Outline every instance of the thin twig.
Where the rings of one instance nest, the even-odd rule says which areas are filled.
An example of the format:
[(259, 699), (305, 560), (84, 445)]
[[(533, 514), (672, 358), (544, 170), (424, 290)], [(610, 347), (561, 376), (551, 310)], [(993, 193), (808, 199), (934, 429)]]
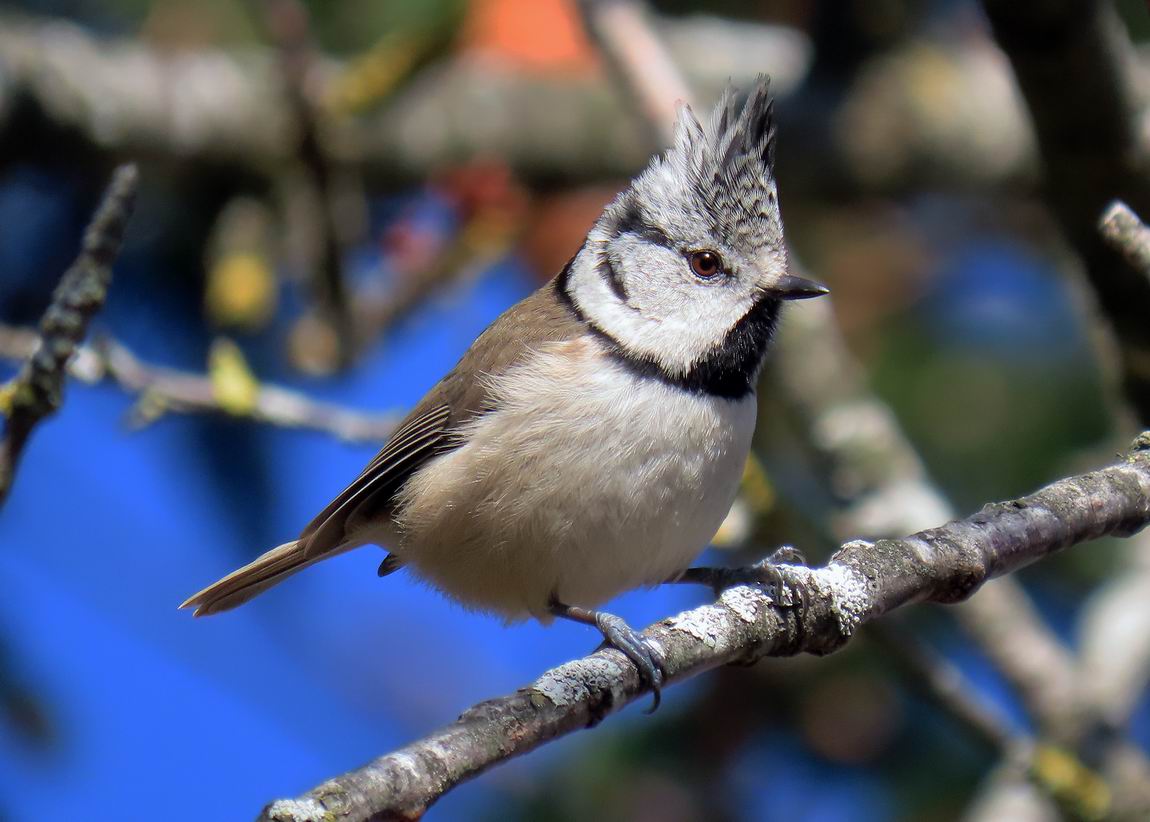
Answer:
[(578, 4), (586, 30), (629, 100), (638, 112), (653, 144), (663, 147), (672, 143), (676, 101), (691, 99), (690, 89), (672, 57), (649, 23), (650, 8), (638, 0), (580, 0)]
[[(1101, 470), (1057, 482), (1025, 498), (989, 505), (973, 516), (904, 538), (844, 544), (826, 566), (817, 568), (785, 567), (786, 579), (803, 594), (781, 608), (761, 589), (749, 587), (730, 588), (715, 602), (652, 625), (643, 634), (663, 651), (670, 682), (680, 681), (725, 663), (803, 652), (825, 654), (841, 648), (859, 626), (913, 601), (956, 602), (969, 595), (987, 580), (1008, 573), (1065, 547), (1107, 535), (1129, 536), (1150, 523), (1150, 431), (1123, 460)], [(471, 707), (452, 725), (360, 769), (329, 780), (301, 798), (271, 803), (260, 819), (290, 822), (336, 818), (344, 820), (415, 819), (449, 789), (512, 757), (526, 753), (555, 738), (584, 728), (599, 718), (642, 696), (646, 690), (635, 668), (619, 652), (607, 649), (550, 670), (520, 692)]]
[(312, 74), (316, 56), (308, 10), (300, 0), (260, 0), (265, 23), (278, 50), (283, 83), (296, 129), (297, 149), (296, 154), (307, 180), (307, 202), (314, 208), (311, 221), (318, 232), (318, 252), (313, 261), (313, 289), (325, 322), (331, 328), (338, 343), (337, 359), (339, 366), (346, 366), (352, 357), (354, 334), (348, 290), (343, 270), (344, 244), (336, 217), (333, 164), (324, 143), (319, 111), (308, 92), (308, 79)]
[[(221, 402), (215, 381), (209, 376), (150, 364), (139, 359), (129, 348), (114, 340), (102, 339), (95, 344), (78, 348), (69, 368), (73, 377), (90, 385), (111, 379), (128, 393), (140, 396), (143, 413), (136, 421), (149, 422), (165, 412), (220, 414), (286, 428), (319, 431), (348, 442), (373, 444), (386, 441), (397, 420), (396, 414), (369, 414), (314, 400), (299, 392), (271, 384), (259, 383), (250, 402), (240, 407)], [(0, 359), (21, 359), (36, 346), (34, 331), (0, 325)]]
[(81, 252), (70, 268), (65, 272), (39, 325), (38, 344), (15, 379), (0, 389), (0, 404), (5, 416), (4, 436), (0, 441), (0, 506), (10, 490), (21, 455), (35, 426), (57, 411), (62, 402), (68, 362), (85, 336), (91, 319), (103, 306), (112, 277), (112, 265), (119, 251), (127, 221), (134, 205), (138, 184), (136, 166), (128, 164), (117, 168), (85, 233)]

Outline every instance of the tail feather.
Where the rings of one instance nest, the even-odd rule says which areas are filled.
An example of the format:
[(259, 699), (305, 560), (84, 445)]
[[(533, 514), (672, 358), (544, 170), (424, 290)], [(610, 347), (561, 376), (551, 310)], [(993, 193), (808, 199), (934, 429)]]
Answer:
[(306, 567), (341, 552), (337, 550), (317, 556), (307, 556), (304, 545), (297, 540), (276, 547), (197, 593), (181, 604), (180, 608), (195, 607), (194, 616), (204, 616), (231, 609), (245, 602)]

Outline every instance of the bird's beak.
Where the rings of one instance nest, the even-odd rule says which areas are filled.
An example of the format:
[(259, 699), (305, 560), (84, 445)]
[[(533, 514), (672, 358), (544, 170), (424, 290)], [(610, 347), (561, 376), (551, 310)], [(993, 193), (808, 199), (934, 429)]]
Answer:
[(824, 285), (812, 280), (793, 275), (784, 275), (768, 289), (771, 294), (778, 299), (787, 300), (795, 300), (812, 298), (828, 294), (830, 290)]

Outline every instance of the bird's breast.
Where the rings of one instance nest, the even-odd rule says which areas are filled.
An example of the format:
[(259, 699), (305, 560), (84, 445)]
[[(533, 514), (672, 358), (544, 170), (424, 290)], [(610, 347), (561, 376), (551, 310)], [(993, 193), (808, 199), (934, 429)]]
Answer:
[(634, 374), (604, 357), (591, 337), (546, 345), (491, 382), (493, 411), (468, 424), (465, 445), (430, 462), (405, 485), (398, 500), (396, 522), (403, 539), (396, 550), (416, 572), (464, 604), (511, 618), (544, 617), (551, 596), (571, 605), (595, 606), (629, 588), (657, 583), (687, 567), (714, 535), (735, 496), (755, 425), (754, 395), (735, 401), (692, 392)]

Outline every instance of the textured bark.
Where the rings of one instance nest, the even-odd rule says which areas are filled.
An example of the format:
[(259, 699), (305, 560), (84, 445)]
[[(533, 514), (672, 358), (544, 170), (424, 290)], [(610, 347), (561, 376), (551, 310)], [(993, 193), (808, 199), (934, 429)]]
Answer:
[(0, 440), (0, 506), (4, 502), (10, 489), (19, 460), (33, 429), (61, 406), (68, 362), (86, 335), (89, 321), (103, 307), (112, 275), (111, 266), (118, 254), (126, 225), (135, 201), (138, 175), (135, 166), (125, 165), (117, 169), (84, 236), (82, 250), (74, 263), (64, 274), (40, 322), (38, 343), (15, 380), (0, 389), (0, 409), (5, 419), (3, 436)]
[[(989, 505), (970, 517), (900, 539), (847, 542), (823, 568), (786, 567), (785, 573), (796, 594), (777, 605), (763, 590), (744, 586), (728, 590), (716, 601), (648, 627), (644, 635), (663, 650), (671, 683), (723, 664), (806, 652), (825, 655), (843, 646), (861, 625), (911, 601), (957, 602), (970, 595), (985, 581), (1010, 572), (1068, 546), (1107, 535), (1130, 536), (1150, 522), (1150, 432), (1139, 438), (1130, 454), (1108, 468), (1057, 482), (1025, 498)], [(634, 667), (615, 650), (603, 650), (548, 671), (518, 693), (478, 704), (442, 730), (354, 771), (327, 781), (301, 798), (274, 802), (260, 816), (267, 821), (415, 819), (450, 788), (509, 758), (529, 752), (553, 738), (585, 728), (599, 718), (642, 696), (645, 690)]]

